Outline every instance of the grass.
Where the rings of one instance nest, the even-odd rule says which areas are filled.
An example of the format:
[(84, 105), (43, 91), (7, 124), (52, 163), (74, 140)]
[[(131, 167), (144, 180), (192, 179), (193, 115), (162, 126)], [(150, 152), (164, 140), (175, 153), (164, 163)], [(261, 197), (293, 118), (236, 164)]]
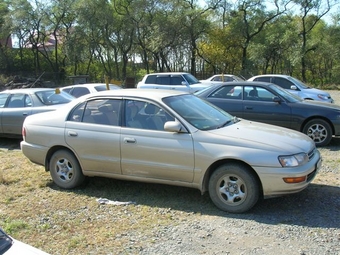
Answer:
[[(154, 235), (155, 229), (178, 224), (199, 213), (204, 207), (215, 212), (219, 212), (211, 203), (207, 196), (202, 196), (198, 190), (169, 186), (129, 182), (100, 178), (91, 178), (87, 185), (81, 188), (69, 191), (60, 189), (54, 185), (49, 174), (43, 168), (28, 161), (19, 150), (0, 150), (1, 165), (0, 170), (0, 226), (8, 233), (17, 239), (30, 244), (52, 254), (137, 254), (144, 244), (154, 242)], [(95, 200), (101, 197), (116, 201), (132, 201), (136, 204), (126, 205), (101, 205)]]

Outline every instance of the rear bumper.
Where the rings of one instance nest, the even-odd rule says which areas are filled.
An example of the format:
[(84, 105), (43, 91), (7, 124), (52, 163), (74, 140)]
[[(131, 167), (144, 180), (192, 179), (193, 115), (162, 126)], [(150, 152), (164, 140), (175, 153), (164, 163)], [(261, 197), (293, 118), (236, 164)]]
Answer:
[(21, 141), (20, 145), (22, 153), (32, 162), (36, 163), (36, 164), (44, 166), (45, 164), (45, 159), (47, 154), (48, 148), (43, 146), (28, 143), (25, 141)]

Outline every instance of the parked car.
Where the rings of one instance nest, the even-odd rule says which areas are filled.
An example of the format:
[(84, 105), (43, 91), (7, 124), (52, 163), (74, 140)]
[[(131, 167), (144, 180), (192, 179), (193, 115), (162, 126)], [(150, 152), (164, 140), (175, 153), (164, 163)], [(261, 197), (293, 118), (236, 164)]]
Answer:
[(212, 82), (206, 81), (208, 82), (202, 82), (200, 81), (190, 73), (172, 72), (168, 73), (154, 73), (145, 75), (141, 81), (137, 85), (137, 89), (161, 89), (176, 90), (188, 92), (193, 93), (207, 87), (212, 85)]
[(238, 76), (230, 74), (217, 74), (212, 76), (207, 79), (203, 80), (199, 80), (202, 82), (231, 82), (240, 81), (244, 81), (244, 79)]
[[(107, 85), (104, 83), (88, 83), (86, 84), (81, 84), (71, 85), (60, 88), (60, 90), (61, 90), (68, 93), (77, 98), (84, 95), (101, 91), (108, 90)], [(109, 90), (122, 89), (122, 87), (114, 84), (108, 84), (109, 88)]]
[(275, 126), (239, 119), (190, 93), (164, 90), (149, 90), (125, 89), (90, 94), (77, 99), (66, 108), (58, 110), (52, 115), (43, 113), (38, 115), (29, 116), (24, 123), (21, 150), (28, 159), (37, 164), (42, 165), (49, 171), (55, 184), (64, 189), (72, 189), (82, 184), (87, 176), (99, 176), (134, 181), (149, 182), (197, 188), (203, 193), (208, 190), (212, 200), (219, 209), (234, 213), (242, 213), (252, 208), (259, 199), (299, 192), (309, 185), (321, 164), (320, 154), (312, 140), (307, 136), (299, 132)]
[(45, 252), (29, 245), (17, 240), (12, 237), (8, 235), (0, 228), (0, 254), (3, 255), (47, 255), (49, 254)]
[(305, 84), (301, 81), (293, 77), (287, 75), (275, 74), (266, 74), (264, 75), (258, 75), (250, 78), (248, 81), (257, 81), (273, 83), (283, 88), (305, 100), (313, 100), (331, 103), (335, 103), (334, 102), (329, 93), (318, 89), (312, 88)]
[(333, 135), (340, 136), (340, 106), (333, 104), (325, 103), (317, 101), (303, 100), (274, 84), (259, 82), (238, 82), (236, 83), (222, 83), (196, 93), (196, 95), (210, 102), (231, 114), (241, 118), (280, 126), (299, 131), (306, 134), (315, 142), (317, 146), (326, 146), (331, 140)]
[(25, 88), (23, 89), (17, 89), (1, 91), (0, 94), (0, 136), (5, 137), (21, 137), (22, 127), (24, 120), (27, 116), (41, 112), (52, 111), (58, 108), (62, 105), (68, 103), (74, 99), (74, 97), (65, 92), (61, 92), (57, 89), (43, 88)]

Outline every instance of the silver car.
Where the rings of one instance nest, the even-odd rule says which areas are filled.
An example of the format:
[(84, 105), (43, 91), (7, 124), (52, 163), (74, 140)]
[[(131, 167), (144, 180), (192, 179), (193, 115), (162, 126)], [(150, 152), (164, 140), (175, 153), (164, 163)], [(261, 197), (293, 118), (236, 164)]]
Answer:
[(137, 89), (160, 89), (173, 90), (184, 91), (190, 93), (194, 93), (207, 87), (211, 86), (215, 82), (207, 81), (199, 81), (196, 77), (189, 73), (181, 72), (165, 72), (163, 73), (154, 73), (145, 75), (141, 81), (137, 85)]
[(301, 81), (296, 78), (287, 75), (277, 74), (265, 74), (263, 75), (258, 75), (250, 78), (248, 81), (259, 81), (264, 82), (273, 83), (285, 89), (291, 93), (303, 99), (320, 101), (330, 103), (334, 103), (334, 101), (331, 97), (329, 93), (318, 89), (312, 88), (305, 84)]
[(74, 97), (65, 92), (61, 92), (57, 89), (45, 88), (27, 88), (23, 89), (19, 89), (7, 90), (0, 92), (0, 136), (5, 137), (22, 137), (22, 125), (26, 117), (30, 115), (42, 112), (51, 111), (55, 110), (64, 104), (68, 103), (74, 99)]
[(312, 140), (307, 136), (299, 132), (275, 126), (239, 119), (189, 93), (161, 90), (149, 90), (125, 89), (101, 92), (84, 96), (70, 103), (67, 107), (56, 111), (53, 115), (45, 113), (29, 116), (24, 123), (21, 147), (23, 154), (34, 163), (45, 166), (46, 171), (50, 171), (53, 180), (60, 188), (71, 189), (83, 184), (86, 176), (97, 176), (128, 180), (176, 185), (199, 189), (203, 193), (208, 190), (214, 204), (222, 210), (234, 213), (246, 212), (254, 206), (261, 197), (265, 198), (298, 192), (306, 188), (313, 179), (321, 165), (320, 154)]

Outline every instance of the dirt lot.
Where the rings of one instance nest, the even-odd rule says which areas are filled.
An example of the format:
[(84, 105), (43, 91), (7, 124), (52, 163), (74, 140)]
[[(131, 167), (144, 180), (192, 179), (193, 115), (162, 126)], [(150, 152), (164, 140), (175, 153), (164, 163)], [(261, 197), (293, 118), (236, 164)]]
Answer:
[[(61, 190), (53, 184), (48, 173), (44, 172), (42, 167), (30, 163), (21, 153), (18, 140), (0, 139), (0, 225), (10, 231), (14, 237), (52, 254), (209, 254), (264, 254), (268, 255), (285, 254), (321, 254), (340, 254), (340, 138), (334, 138), (329, 146), (320, 149), (323, 159), (323, 166), (313, 182), (305, 191), (294, 195), (260, 201), (249, 213), (238, 215), (221, 212), (211, 202), (208, 195), (201, 196), (198, 190), (162, 185), (128, 182), (93, 177), (86, 186), (72, 191)], [(99, 204), (97, 198), (106, 198), (112, 201), (133, 202), (126, 205)], [(340, 103), (340, 92), (331, 91), (332, 96)]]

